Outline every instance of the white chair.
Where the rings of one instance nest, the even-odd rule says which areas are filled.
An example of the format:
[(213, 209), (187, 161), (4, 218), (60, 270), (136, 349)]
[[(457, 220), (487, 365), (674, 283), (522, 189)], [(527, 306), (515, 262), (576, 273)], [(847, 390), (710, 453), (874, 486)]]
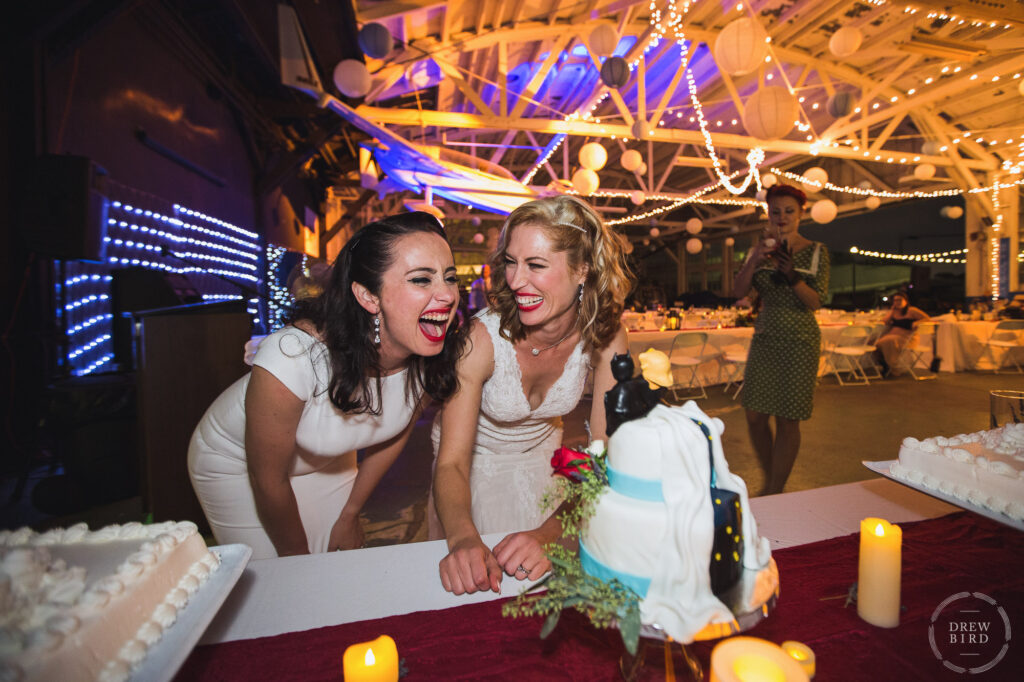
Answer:
[[(843, 329), (835, 343), (826, 348), (826, 371), (834, 374), (840, 385), (866, 385), (870, 383), (866, 370), (871, 369), (874, 373), (874, 378), (882, 378), (876, 367), (868, 358), (875, 349), (869, 342), (873, 330), (871, 326), (863, 325), (852, 325)], [(843, 373), (849, 374), (847, 380), (843, 380)]]
[[(984, 344), (979, 360), (987, 354), (995, 365), (995, 374), (1000, 372), (1008, 358), (1016, 368), (1018, 373), (1024, 373), (1023, 369), (1016, 356), (1024, 347), (1024, 320), (1004, 320), (997, 323), (991, 334)], [(1002, 353), (997, 363), (994, 351), (999, 349)]]
[(934, 356), (935, 338), (938, 326), (937, 322), (920, 322), (913, 336), (908, 339), (901, 349), (899, 360), (900, 365), (916, 380), (928, 380), (937, 378), (937, 374), (929, 370), (930, 358)]
[(727, 345), (721, 348), (721, 356), (720, 361), (722, 369), (727, 372), (724, 390), (727, 394), (732, 386), (737, 387), (732, 397), (734, 401), (742, 390), (746, 364), (748, 358), (749, 348), (752, 338), (751, 336), (733, 336)]
[[(699, 398), (707, 398), (703, 381), (698, 372), (699, 368), (704, 364), (721, 356), (719, 351), (708, 348), (708, 335), (703, 332), (683, 332), (676, 335), (673, 340), (669, 355), (673, 376), (674, 383), (671, 389), (676, 400), (681, 400), (677, 392), (680, 387), (689, 389), (698, 388), (700, 392)], [(675, 380), (677, 371), (683, 374), (685, 381)]]

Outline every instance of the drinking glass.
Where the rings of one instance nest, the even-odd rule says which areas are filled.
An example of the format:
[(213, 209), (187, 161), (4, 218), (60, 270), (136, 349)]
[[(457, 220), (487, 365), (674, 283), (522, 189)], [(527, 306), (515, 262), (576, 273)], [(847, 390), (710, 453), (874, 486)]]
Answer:
[(990, 395), (990, 428), (994, 429), (1009, 424), (1024, 423), (1024, 391), (1006, 390), (991, 390)]

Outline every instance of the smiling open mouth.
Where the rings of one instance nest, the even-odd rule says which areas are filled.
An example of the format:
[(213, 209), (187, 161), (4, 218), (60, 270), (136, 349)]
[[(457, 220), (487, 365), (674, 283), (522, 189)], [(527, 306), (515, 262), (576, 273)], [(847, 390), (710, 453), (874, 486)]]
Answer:
[(517, 295), (516, 298), (518, 308), (522, 311), (527, 311), (532, 310), (540, 306), (543, 301), (543, 297), (534, 295)]
[(420, 317), (418, 322), (420, 330), (426, 338), (432, 342), (439, 342), (443, 341), (450, 314), (448, 310), (442, 311), (429, 311)]

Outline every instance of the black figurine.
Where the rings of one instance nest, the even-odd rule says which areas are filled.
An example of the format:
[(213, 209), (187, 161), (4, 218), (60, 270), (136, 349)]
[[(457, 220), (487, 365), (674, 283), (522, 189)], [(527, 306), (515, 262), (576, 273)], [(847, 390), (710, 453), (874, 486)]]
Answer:
[(609, 438), (622, 423), (645, 416), (652, 408), (660, 402), (665, 389), (652, 390), (647, 381), (641, 376), (633, 378), (634, 364), (632, 357), (628, 354), (614, 354), (611, 364), (612, 373), (617, 382), (604, 396), (607, 426), (606, 430)]

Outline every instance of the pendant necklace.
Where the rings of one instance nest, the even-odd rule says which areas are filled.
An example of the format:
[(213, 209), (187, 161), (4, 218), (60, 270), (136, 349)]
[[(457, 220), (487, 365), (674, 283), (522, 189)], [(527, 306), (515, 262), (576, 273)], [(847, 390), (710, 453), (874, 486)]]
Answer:
[(567, 338), (576, 330), (570, 328), (570, 331), (560, 339), (554, 343), (548, 346), (539, 349), (531, 346), (531, 354), (534, 356), (538, 356), (542, 352), (553, 348), (563, 342)]

